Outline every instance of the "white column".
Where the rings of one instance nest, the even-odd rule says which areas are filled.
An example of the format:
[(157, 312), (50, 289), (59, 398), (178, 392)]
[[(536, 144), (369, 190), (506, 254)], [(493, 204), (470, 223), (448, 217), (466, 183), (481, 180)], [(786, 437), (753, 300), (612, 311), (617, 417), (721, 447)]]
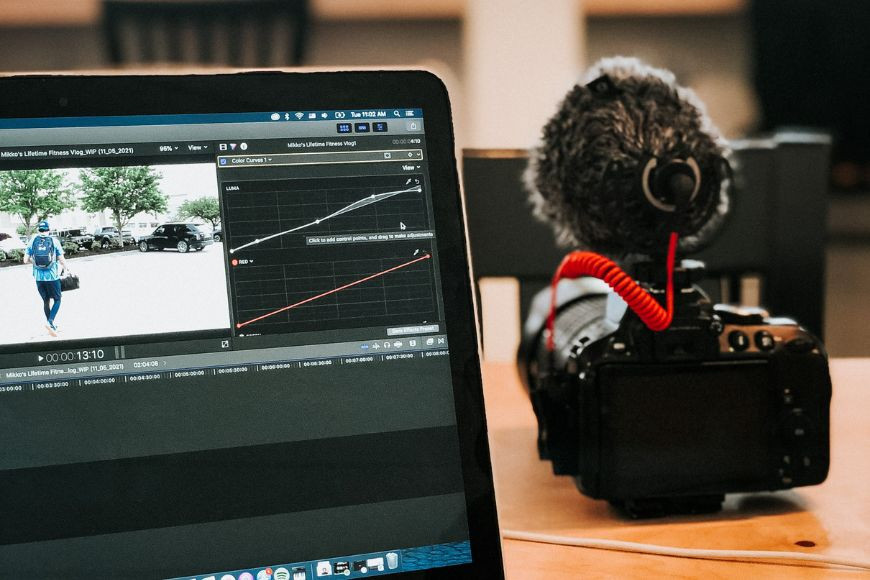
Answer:
[(463, 110), (467, 130), (465, 134), (467, 146), (481, 148), (527, 148), (536, 141), (545, 122), (556, 111), (556, 105), (577, 79), (583, 65), (583, 42), (584, 32), (580, 0), (467, 0), (464, 35), (466, 97)]
[[(559, 102), (578, 79), (584, 65), (584, 26), (580, 0), (467, 0), (464, 24), (464, 97), (457, 126), (457, 135), (462, 146), (477, 148), (528, 148), (538, 140), (543, 125), (555, 112)], [(487, 360), (514, 361), (519, 337), (519, 288), (515, 280), (500, 279), (481, 282), (481, 301), (485, 355)]]

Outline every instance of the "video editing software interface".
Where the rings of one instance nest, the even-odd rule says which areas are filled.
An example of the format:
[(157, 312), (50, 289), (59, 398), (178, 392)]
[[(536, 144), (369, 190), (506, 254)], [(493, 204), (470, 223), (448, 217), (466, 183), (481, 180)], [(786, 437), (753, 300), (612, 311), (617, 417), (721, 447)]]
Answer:
[[(11, 250), (0, 265), (0, 515), (0, 575), (47, 577), (144, 577), (251, 580), (297, 580), (334, 575), (354, 578), (462, 564), (471, 558), (428, 167), (423, 110), (383, 109), (44, 119), (0, 119), (0, 229), (8, 240), (31, 248), (37, 221), (45, 218), (81, 288), (63, 293), (50, 332), (31, 264), (22, 264)], [(32, 232), (15, 231), (28, 222)]]

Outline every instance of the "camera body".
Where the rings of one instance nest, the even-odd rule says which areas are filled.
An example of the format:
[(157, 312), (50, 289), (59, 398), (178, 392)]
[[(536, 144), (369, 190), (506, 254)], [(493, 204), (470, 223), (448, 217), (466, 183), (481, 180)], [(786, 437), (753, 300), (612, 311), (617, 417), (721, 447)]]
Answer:
[[(651, 332), (607, 285), (596, 279), (563, 280), (559, 286), (553, 352), (545, 348), (545, 321), (550, 304), (548, 291), (537, 296), (525, 326), (518, 359), (521, 376), (531, 398), (539, 426), (538, 445), (540, 457), (551, 461), (555, 473), (573, 476), (581, 492), (593, 498), (607, 500), (637, 517), (718, 511), (726, 493), (774, 490), (821, 483), (826, 478), (829, 464), (829, 414), (831, 386), (826, 353), (821, 342), (791, 319), (769, 317), (763, 310), (714, 305), (697, 285), (703, 276), (703, 264), (686, 259), (674, 272), (674, 317), (669, 329)], [(652, 263), (636, 264), (634, 276), (653, 296), (663, 297), (665, 281)]]

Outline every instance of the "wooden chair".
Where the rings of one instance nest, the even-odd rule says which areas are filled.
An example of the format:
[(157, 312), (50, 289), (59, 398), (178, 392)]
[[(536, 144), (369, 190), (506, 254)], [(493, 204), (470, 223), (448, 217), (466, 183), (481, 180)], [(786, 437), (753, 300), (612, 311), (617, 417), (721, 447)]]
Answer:
[[(830, 141), (824, 134), (780, 132), (767, 139), (734, 141), (738, 187), (733, 194), (731, 216), (713, 244), (693, 257), (706, 262), (708, 277), (704, 286), (714, 301), (767, 307), (773, 316), (791, 316), (821, 338), (823, 329), (826, 227)], [(472, 259), (476, 281), (486, 277), (514, 277), (520, 281), (520, 319), (525, 320), (533, 296), (547, 285), (557, 265), (567, 250), (555, 246), (551, 228), (532, 217), (521, 179), (528, 160), (526, 150), (484, 150), (470, 149), (463, 152), (463, 175)]]
[(241, 67), (297, 66), (303, 62), (309, 27), (309, 6), (306, 0), (103, 0), (103, 23), (110, 61), (116, 65), (158, 63), (206, 64)]

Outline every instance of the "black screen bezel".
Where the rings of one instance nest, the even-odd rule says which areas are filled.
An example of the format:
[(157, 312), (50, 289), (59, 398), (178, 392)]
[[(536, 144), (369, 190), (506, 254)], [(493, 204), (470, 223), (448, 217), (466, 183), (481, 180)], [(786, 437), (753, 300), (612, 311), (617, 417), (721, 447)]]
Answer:
[(437, 76), (424, 71), (373, 71), (292, 73), (265, 71), (216, 75), (94, 76), (17, 76), (0, 78), (0, 118), (33, 118), (255, 112), (279, 110), (369, 109), (411, 107), (423, 109), (436, 227), (454, 393), (473, 562), (466, 565), (438, 568), (390, 576), (416, 578), (463, 578), (502, 577), (502, 560), (483, 400), (482, 383), (462, 204), (457, 173), (451, 111), (446, 88)]

